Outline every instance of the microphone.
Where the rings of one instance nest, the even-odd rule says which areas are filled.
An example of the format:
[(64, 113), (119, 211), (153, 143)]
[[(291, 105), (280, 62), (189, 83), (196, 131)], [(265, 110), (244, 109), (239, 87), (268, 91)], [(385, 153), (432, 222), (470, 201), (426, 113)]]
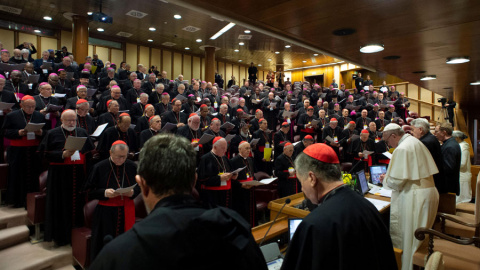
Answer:
[(289, 198), (287, 198), (277, 214), (274, 219), (267, 231), (259, 245), (260, 246), (262, 245), (266, 238), (269, 232), (273, 225), (276, 221), (280, 213), (281, 213), (285, 206), (291, 202), (291, 199)]

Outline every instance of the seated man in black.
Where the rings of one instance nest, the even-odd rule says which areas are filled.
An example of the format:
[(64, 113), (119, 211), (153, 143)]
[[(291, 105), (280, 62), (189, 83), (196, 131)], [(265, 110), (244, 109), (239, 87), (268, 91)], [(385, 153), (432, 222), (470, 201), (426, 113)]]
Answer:
[(154, 269), (160, 267), (166, 269), (231, 269), (267, 269), (265, 261), (251, 234), (250, 228), (244, 219), (234, 211), (221, 207), (210, 209), (206, 209), (199, 205), (190, 194), (195, 183), (196, 155), (191, 143), (185, 138), (160, 134), (147, 141), (141, 151), (136, 180), (140, 187), (149, 216), (115, 239), (104, 247), (89, 269)]

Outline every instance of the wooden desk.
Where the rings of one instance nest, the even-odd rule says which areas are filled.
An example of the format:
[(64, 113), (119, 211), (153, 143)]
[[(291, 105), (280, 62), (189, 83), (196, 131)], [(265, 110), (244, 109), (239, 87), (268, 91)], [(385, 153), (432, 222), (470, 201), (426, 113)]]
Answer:
[[(271, 239), (279, 236), (285, 233), (287, 233), (288, 229), (288, 218), (286, 217), (281, 217), (283, 218), (278, 218), (275, 224), (273, 225), (268, 234), (265, 241), (267, 241)], [(257, 244), (259, 244), (265, 235), (272, 222), (272, 221), (260, 225), (253, 228), (252, 229), (252, 234)]]

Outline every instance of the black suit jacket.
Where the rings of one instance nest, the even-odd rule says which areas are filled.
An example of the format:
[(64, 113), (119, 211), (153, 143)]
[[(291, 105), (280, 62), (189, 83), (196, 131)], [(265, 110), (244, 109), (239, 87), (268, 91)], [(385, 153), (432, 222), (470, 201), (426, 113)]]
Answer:
[(445, 180), (444, 169), (443, 159), (442, 148), (440, 144), (434, 135), (429, 132), (427, 132), (424, 136), (419, 139), (427, 148), (431, 154), (439, 171), (440, 172), (434, 175), (435, 186), (436, 186), (439, 193), (446, 193), (447, 189)]
[(444, 169), (444, 173), (446, 181), (447, 192), (455, 193), (459, 196), (459, 177), (461, 162), (461, 149), (457, 141), (452, 137), (443, 142), (441, 150), (443, 158)]

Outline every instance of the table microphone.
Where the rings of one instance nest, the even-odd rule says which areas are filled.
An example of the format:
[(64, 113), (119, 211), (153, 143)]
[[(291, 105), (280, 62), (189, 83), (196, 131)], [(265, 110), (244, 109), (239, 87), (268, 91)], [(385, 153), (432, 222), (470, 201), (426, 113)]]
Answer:
[(269, 232), (273, 225), (276, 221), (280, 213), (281, 213), (285, 206), (291, 202), (291, 199), (289, 198), (287, 198), (277, 214), (274, 219), (266, 233), (263, 238), (259, 245), (260, 246), (262, 245), (266, 238)]

